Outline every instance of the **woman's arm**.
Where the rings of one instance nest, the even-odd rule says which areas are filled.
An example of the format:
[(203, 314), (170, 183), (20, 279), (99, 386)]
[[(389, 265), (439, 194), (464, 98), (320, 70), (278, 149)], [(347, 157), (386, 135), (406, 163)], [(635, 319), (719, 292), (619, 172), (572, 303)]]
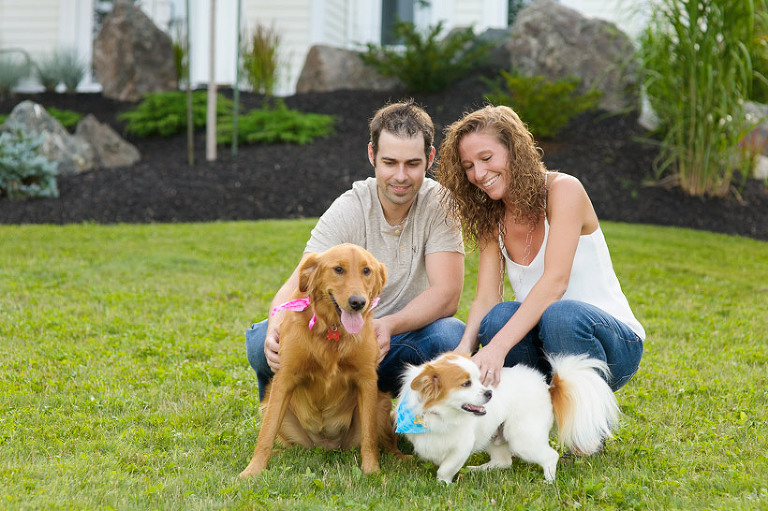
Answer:
[(504, 277), (503, 268), (503, 261), (498, 241), (491, 239), (485, 241), (480, 251), (478, 263), (476, 294), (469, 311), (463, 336), (456, 351), (467, 354), (472, 354), (477, 347), (477, 339), (480, 323), (489, 311), (502, 300), (500, 292)]
[[(550, 227), (544, 260), (544, 272), (514, 315), (486, 346), (472, 358), (480, 368), (484, 384), (493, 385), (498, 383), (499, 371), (508, 352), (530, 331), (537, 325), (547, 307), (562, 297), (567, 288), (574, 257), (580, 236), (593, 231), (597, 226), (597, 221), (594, 211), (584, 188), (576, 178), (563, 174), (555, 174), (549, 188), (547, 213)], [(489, 370), (489, 377), (484, 378)]]

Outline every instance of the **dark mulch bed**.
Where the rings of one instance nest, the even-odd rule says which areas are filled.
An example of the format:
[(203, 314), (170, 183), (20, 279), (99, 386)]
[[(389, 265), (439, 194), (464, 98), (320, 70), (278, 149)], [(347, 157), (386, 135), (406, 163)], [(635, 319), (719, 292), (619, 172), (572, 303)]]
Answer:
[[(320, 215), (352, 182), (373, 174), (366, 155), (367, 121), (378, 107), (402, 95), (361, 90), (295, 95), (284, 99), (289, 108), (336, 115), (335, 135), (306, 146), (274, 145), (239, 146), (237, 156), (232, 156), (230, 147), (219, 147), (216, 162), (206, 162), (204, 132), (195, 134), (195, 166), (188, 166), (186, 134), (162, 139), (128, 139), (141, 150), (142, 160), (131, 168), (107, 169), (59, 178), (60, 198), (17, 201), (0, 198), (0, 224), (45, 223), (61, 224), (90, 221), (100, 223), (184, 222), (292, 218)], [(741, 192), (741, 200), (691, 198), (678, 191), (645, 184), (650, 181), (656, 148), (637, 139), (644, 135), (633, 115), (592, 114), (577, 117), (554, 141), (539, 140), (547, 167), (575, 175), (585, 184), (600, 218), (607, 220), (677, 226), (733, 234), (768, 240), (768, 191), (762, 181), (749, 179)], [(14, 104), (28, 98), (45, 106), (91, 113), (122, 133), (123, 127), (115, 115), (135, 105), (106, 99), (99, 94), (38, 94), (17, 96), (0, 102), (0, 112), (9, 113)], [(433, 117), (438, 132), (464, 112), (482, 104), (483, 86), (470, 81), (443, 93), (413, 96)], [(264, 98), (251, 94), (241, 94), (243, 110), (260, 106)]]

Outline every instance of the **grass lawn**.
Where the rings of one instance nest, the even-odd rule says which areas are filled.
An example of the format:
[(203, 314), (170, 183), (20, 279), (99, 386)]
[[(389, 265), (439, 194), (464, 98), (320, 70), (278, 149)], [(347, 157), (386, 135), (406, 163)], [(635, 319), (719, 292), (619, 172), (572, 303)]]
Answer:
[[(251, 321), (262, 319), (274, 292), (293, 269), (314, 220), (159, 225), (0, 226), (0, 509), (379, 509), (403, 511), (413, 509), (768, 509), (768, 243), (696, 231), (603, 222), (604, 229), (623, 288), (648, 334), (642, 366), (636, 377), (617, 394), (623, 413), (620, 430), (600, 456), (562, 460), (554, 485), (545, 484), (539, 467), (518, 462), (509, 470), (475, 474), (463, 469), (457, 482), (447, 488), (436, 481), (434, 465), (419, 461), (401, 463), (383, 454), (381, 473), (366, 477), (359, 471), (359, 453), (294, 449), (275, 453), (265, 474), (244, 482), (236, 477), (250, 459), (259, 429), (256, 379), (245, 358), (243, 332)], [(460, 317), (465, 318), (474, 292), (476, 255), (469, 255)]]

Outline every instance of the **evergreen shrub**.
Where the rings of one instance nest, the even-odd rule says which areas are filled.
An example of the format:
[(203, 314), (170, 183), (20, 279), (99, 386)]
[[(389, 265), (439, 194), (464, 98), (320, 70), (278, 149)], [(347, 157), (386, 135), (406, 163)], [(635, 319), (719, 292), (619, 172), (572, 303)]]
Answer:
[[(287, 143), (305, 145), (319, 138), (326, 137), (333, 133), (334, 117), (328, 115), (312, 113), (306, 113), (290, 109), (282, 101), (278, 100), (272, 105), (266, 102), (262, 109), (254, 109), (238, 118), (238, 142), (246, 144), (255, 143)], [(231, 143), (232, 139), (233, 123), (231, 117), (224, 117), (218, 127), (217, 140), (221, 145)]]
[(438, 38), (444, 26), (442, 21), (430, 27), (424, 35), (415, 28), (413, 23), (399, 22), (394, 25), (394, 32), (402, 46), (385, 47), (367, 43), (367, 51), (359, 53), (363, 61), (382, 75), (399, 78), (411, 92), (433, 92), (445, 90), (450, 85), (467, 76), (470, 71), (486, 63), (491, 43), (477, 40), (471, 27), (452, 31), (443, 39)]
[(0, 196), (7, 196), (12, 199), (41, 198), (54, 198), (59, 196), (56, 179), (58, 163), (49, 161), (38, 152), (43, 140), (43, 136), (35, 137), (29, 136), (20, 130), (13, 129), (6, 132), (0, 133)]
[(578, 94), (576, 90), (580, 82), (580, 78), (572, 77), (556, 81), (548, 81), (542, 76), (527, 76), (501, 71), (503, 82), (485, 80), (493, 89), (486, 94), (486, 99), (493, 104), (510, 106), (528, 126), (531, 132), (538, 137), (547, 138), (555, 137), (570, 120), (579, 114), (596, 108), (602, 95), (599, 90), (592, 90), (584, 94)]
[[(134, 109), (118, 114), (118, 120), (126, 121), (125, 132), (143, 138), (153, 136), (171, 136), (185, 132), (187, 125), (187, 106), (186, 93), (182, 91), (168, 91), (170, 92), (148, 93), (144, 98)], [(196, 129), (206, 126), (207, 98), (207, 91), (193, 91), (192, 100), (193, 125)], [(217, 116), (222, 117), (231, 114), (233, 102), (218, 93), (217, 98)]]

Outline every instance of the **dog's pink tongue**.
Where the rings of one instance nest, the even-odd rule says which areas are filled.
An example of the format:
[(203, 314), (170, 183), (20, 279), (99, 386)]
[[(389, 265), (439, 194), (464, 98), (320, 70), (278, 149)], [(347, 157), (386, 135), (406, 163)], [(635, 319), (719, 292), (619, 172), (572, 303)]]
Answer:
[(341, 319), (342, 324), (347, 332), (351, 334), (356, 334), (360, 332), (363, 326), (364, 322), (363, 317), (361, 313), (353, 313), (342, 310)]

